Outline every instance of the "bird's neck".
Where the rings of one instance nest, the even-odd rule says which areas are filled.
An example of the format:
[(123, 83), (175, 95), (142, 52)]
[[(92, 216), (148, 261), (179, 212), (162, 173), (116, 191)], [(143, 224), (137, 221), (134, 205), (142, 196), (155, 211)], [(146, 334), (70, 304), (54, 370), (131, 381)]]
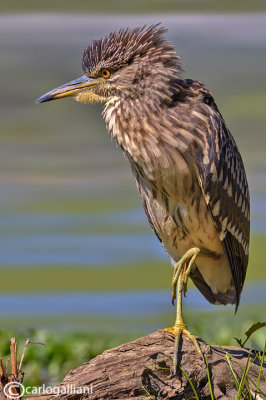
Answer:
[(145, 80), (142, 85), (138, 84), (138, 90), (134, 90), (134, 85), (128, 90), (120, 96), (119, 95), (111, 97), (107, 100), (103, 113), (107, 128), (111, 135), (115, 139), (125, 152), (135, 159), (138, 153), (145, 150), (146, 145), (152, 146), (155, 140), (158, 145), (158, 138), (162, 133), (163, 128), (162, 123), (167, 123), (167, 114), (178, 98), (185, 90), (185, 80), (179, 77), (175, 73), (171, 74), (167, 74), (158, 76), (150, 81)]
[(153, 117), (159, 114), (159, 104), (151, 101), (147, 97), (143, 96), (143, 98), (139, 98), (127, 99), (119, 97), (114, 97), (107, 101), (103, 112), (103, 116), (106, 123), (107, 129), (126, 154), (133, 158), (137, 162), (139, 162), (139, 157), (143, 157), (146, 150), (145, 149), (147, 145), (152, 146), (158, 135), (158, 133), (154, 125), (151, 121), (155, 122)]
[[(187, 114), (191, 112), (197, 102), (188, 96), (185, 103), (183, 97), (186, 96), (186, 89), (185, 82), (177, 79), (171, 87), (172, 92), (169, 91), (169, 97), (165, 99), (165, 93), (160, 92), (161, 96), (148, 96), (145, 94), (141, 97), (136, 98), (112, 97), (106, 103), (103, 114), (107, 128), (111, 135), (120, 146), (131, 163), (135, 163), (145, 174), (147, 178), (154, 180), (156, 172), (161, 171), (162, 177), (166, 174), (171, 175), (175, 171), (180, 171), (180, 175), (184, 176), (188, 169), (190, 149), (198, 147), (197, 137), (191, 134), (187, 135), (185, 143), (184, 140), (184, 133), (187, 128)], [(188, 154), (188, 158), (187, 163), (184, 163), (183, 156), (184, 153)]]
[(106, 103), (103, 114), (106, 123), (107, 129), (122, 149), (125, 155), (129, 160), (131, 164), (135, 164), (142, 169), (148, 179), (154, 180), (154, 175), (157, 170), (173, 170), (173, 160), (165, 153), (166, 149), (165, 146), (159, 146), (164, 135), (169, 136), (168, 134), (170, 127), (167, 120), (167, 116), (168, 110), (167, 105), (162, 106), (159, 102), (153, 102), (148, 98), (125, 99), (117, 97), (111, 99)]

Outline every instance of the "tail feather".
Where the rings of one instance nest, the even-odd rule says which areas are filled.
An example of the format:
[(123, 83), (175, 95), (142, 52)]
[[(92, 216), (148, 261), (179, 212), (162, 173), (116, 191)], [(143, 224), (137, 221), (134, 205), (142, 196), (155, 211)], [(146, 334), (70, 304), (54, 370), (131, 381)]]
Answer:
[(190, 277), (195, 285), (205, 298), (212, 304), (218, 304), (222, 305), (231, 304), (236, 304), (237, 302), (236, 290), (231, 290), (225, 293), (213, 293), (210, 287), (206, 282), (197, 267), (190, 273)]

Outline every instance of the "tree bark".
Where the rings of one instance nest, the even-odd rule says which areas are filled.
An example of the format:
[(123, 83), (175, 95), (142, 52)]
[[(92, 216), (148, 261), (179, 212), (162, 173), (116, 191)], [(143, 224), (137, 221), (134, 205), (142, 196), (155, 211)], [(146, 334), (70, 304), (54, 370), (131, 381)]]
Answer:
[[(191, 399), (196, 398), (190, 383), (184, 374), (179, 370), (177, 376), (173, 376), (171, 371), (174, 346), (174, 337), (166, 331), (161, 330), (106, 351), (89, 362), (69, 372), (57, 389), (63, 391), (57, 398), (67, 400), (87, 399), (91, 400), (112, 399), (142, 400), (151, 399)], [(197, 353), (191, 341), (183, 336), (182, 347), (180, 353), (180, 365), (193, 384), (200, 400), (211, 399), (210, 389), (212, 391), (214, 399), (233, 399), (237, 394), (237, 390), (233, 375), (226, 360), (225, 351), (231, 355), (231, 363), (236, 379), (240, 382), (250, 353), (248, 377), (247, 381), (254, 397), (257, 388), (251, 383), (250, 378), (256, 385), (260, 369), (260, 365), (255, 352), (236, 347), (227, 347), (209, 346), (198, 337), (199, 343), (203, 353), (207, 359), (211, 382), (211, 389), (208, 380), (206, 365)], [(261, 392), (256, 396), (257, 400), (264, 398), (262, 392), (266, 393), (266, 383), (265, 379), (266, 369), (265, 365), (261, 373), (260, 388)], [(74, 393), (77, 388), (81, 388), (88, 393)], [(67, 389), (70, 393), (64, 393)]]

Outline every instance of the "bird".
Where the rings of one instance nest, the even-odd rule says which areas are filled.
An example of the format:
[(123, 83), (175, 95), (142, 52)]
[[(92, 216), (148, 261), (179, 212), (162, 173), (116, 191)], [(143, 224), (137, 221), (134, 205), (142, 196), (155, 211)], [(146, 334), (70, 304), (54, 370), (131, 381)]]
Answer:
[(198, 340), (189, 331), (184, 321), (182, 311), (182, 299), (186, 293), (188, 277), (210, 303), (218, 305), (234, 304), (237, 312), (248, 266), (250, 229), (250, 205), (249, 190), (244, 165), (238, 148), (209, 90), (199, 81), (182, 77), (184, 72), (174, 46), (166, 38), (167, 29), (159, 23), (147, 27), (123, 28), (100, 39), (93, 40), (84, 51), (82, 63), (84, 75), (52, 90), (39, 98), (35, 103), (42, 103), (69, 96), (82, 103), (103, 103), (103, 116), (108, 132), (120, 147), (130, 164), (148, 221), (168, 255), (173, 266), (172, 289), (172, 303), (176, 302), (176, 318), (173, 327), (165, 328), (175, 336), (173, 371), (177, 371), (180, 337), (185, 334), (193, 343), (198, 353), (202, 355)]

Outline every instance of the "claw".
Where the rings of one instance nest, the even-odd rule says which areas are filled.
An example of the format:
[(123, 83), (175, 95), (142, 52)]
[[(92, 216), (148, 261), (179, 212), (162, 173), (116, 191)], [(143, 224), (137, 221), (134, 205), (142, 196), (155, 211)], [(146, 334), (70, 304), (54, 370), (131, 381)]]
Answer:
[(176, 293), (174, 292), (172, 292), (172, 298), (171, 300), (172, 302), (173, 307), (175, 302), (176, 297)]
[(182, 289), (184, 296), (185, 297), (186, 297), (187, 289), (187, 282), (183, 282)]
[(186, 278), (186, 274), (188, 267), (189, 264), (187, 260), (184, 264), (184, 268), (182, 272), (182, 283), (184, 284), (187, 279)]

